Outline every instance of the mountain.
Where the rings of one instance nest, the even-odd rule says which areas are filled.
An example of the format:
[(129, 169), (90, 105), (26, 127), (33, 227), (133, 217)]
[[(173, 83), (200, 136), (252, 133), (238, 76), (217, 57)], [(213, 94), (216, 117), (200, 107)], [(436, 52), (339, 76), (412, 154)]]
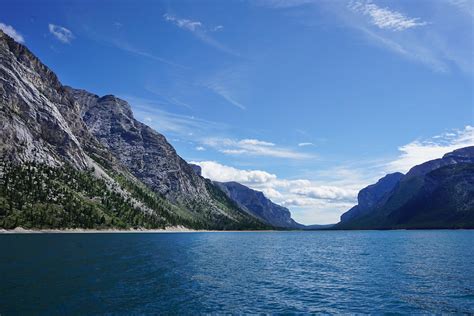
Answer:
[(397, 181), (392, 182), (393, 188), (388, 190), (376, 201), (371, 206), (363, 208), (363, 212), (359, 212), (353, 208), (341, 216), (341, 222), (334, 227), (338, 229), (383, 229), (406, 228), (412, 229), (417, 228), (474, 228), (474, 147), (465, 147), (444, 155), (442, 158), (429, 161), (414, 167)]
[(165, 137), (146, 125), (136, 120), (128, 103), (112, 95), (100, 97), (83, 90), (79, 90), (67, 87), (67, 91), (81, 107), (81, 116), (87, 127), (103, 146), (109, 150), (133, 175), (139, 179), (152, 190), (175, 204), (181, 206), (180, 216), (191, 219), (201, 218), (204, 220), (209, 217), (213, 222), (220, 221), (223, 215), (237, 221), (243, 221), (248, 220), (248, 215), (237, 207), (229, 200), (208, 180), (195, 173), (191, 166), (181, 158), (167, 141)]
[(388, 193), (392, 191), (399, 182), (404, 175), (401, 173), (392, 173), (394, 174), (389, 174), (382, 178), (376, 183), (368, 186), (360, 191), (358, 195), (358, 204), (345, 213), (341, 217), (341, 222), (347, 222), (353, 219), (362, 215), (366, 214), (372, 210), (376, 204), (380, 202), (383, 197)]
[(305, 226), (294, 221), (291, 217), (290, 211), (286, 208), (276, 204), (267, 198), (263, 193), (249, 188), (237, 182), (213, 182), (225, 192), (227, 196), (237, 203), (241, 208), (272, 226), (282, 228), (303, 229)]
[(128, 103), (112, 95), (100, 97), (86, 91), (63, 86), (55, 74), (25, 47), (0, 31), (0, 96), (2, 104), (0, 111), (0, 152), (2, 165), (0, 175), (0, 226), (10, 228), (18, 226), (41, 227), (141, 227), (151, 228), (175, 225), (183, 225), (193, 228), (228, 229), (250, 228), (255, 229), (269, 227), (243, 210), (213, 183), (196, 174), (167, 141), (164, 136), (135, 119)]
[(305, 230), (327, 230), (332, 228), (336, 224), (314, 224), (312, 225), (306, 225), (302, 228)]

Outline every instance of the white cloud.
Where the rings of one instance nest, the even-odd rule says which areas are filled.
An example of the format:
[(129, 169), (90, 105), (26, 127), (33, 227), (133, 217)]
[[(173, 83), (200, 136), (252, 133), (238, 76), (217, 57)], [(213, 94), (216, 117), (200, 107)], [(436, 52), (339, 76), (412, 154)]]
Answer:
[(236, 181), (245, 184), (250, 184), (265, 183), (277, 179), (276, 175), (264, 171), (258, 170), (243, 170), (228, 166), (223, 165), (218, 163), (214, 161), (204, 161), (200, 162), (190, 162), (193, 164), (199, 165), (202, 169), (202, 176), (210, 179), (216, 181), (223, 182)]
[(198, 151), (205, 151), (206, 149), (205, 148), (201, 146), (198, 146), (194, 148)]
[(258, 146), (275, 146), (275, 144), (270, 142), (263, 141), (255, 139), (243, 139), (239, 141), (239, 144), (243, 145)]
[(65, 43), (70, 43), (71, 41), (74, 37), (73, 33), (68, 29), (64, 27), (57, 25), (53, 24), (49, 24), (48, 26), (49, 30), (50, 33), (57, 38), (60, 42)]
[(203, 143), (208, 146), (216, 149), (224, 154), (235, 155), (262, 156), (293, 159), (305, 159), (315, 157), (305, 153), (301, 153), (290, 149), (277, 146), (273, 143), (255, 139), (248, 139), (236, 140), (228, 138), (208, 138), (203, 140)]
[(387, 168), (389, 172), (399, 171), (405, 173), (412, 167), (427, 161), (440, 158), (445, 154), (459, 148), (470, 146), (474, 146), (474, 127), (470, 126), (466, 126), (464, 129), (451, 132), (447, 132), (441, 135), (435, 136), (428, 140), (416, 140), (400, 147), (399, 150), (401, 153), (398, 158), (388, 163)]
[(334, 1), (288, 0), (259, 0), (256, 4), (262, 4), (270, 8), (290, 11), (296, 7), (306, 5), (303, 11), (300, 7), (298, 15), (288, 15), (297, 17), (298, 22), (313, 26), (315, 13), (325, 12), (328, 19), (339, 26), (339, 22), (364, 34), (370, 43), (389, 50), (408, 60), (421, 63), (437, 72), (448, 72), (456, 68), (471, 74), (474, 70), (474, 60), (472, 56), (472, 41), (466, 38), (472, 38), (472, 18), (474, 14), (474, 7), (471, 0), (422, 1), (417, 3), (417, 12), (423, 12), (423, 19), (404, 13), (398, 7), (413, 8), (409, 5), (410, 1), (386, 2), (397, 5), (397, 10), (378, 5), (369, 0)]
[(179, 18), (173, 15), (167, 13), (163, 16), (165, 20), (173, 23), (179, 27), (191, 31), (195, 31), (203, 26), (201, 22), (189, 20), (190, 19)]
[[(349, 26), (354, 28), (365, 34), (371, 43), (390, 50), (409, 60), (419, 62), (438, 72), (447, 72), (456, 67), (465, 72), (472, 73), (474, 69), (472, 54), (472, 42), (463, 40), (472, 37), (472, 15), (463, 13), (445, 1), (431, 1), (420, 3), (420, 11), (424, 11), (430, 23), (414, 18), (408, 17), (401, 13), (387, 8), (381, 8), (369, 1), (352, 1), (346, 9), (332, 4), (331, 10)], [(444, 12), (436, 15), (432, 12)]]
[[(204, 176), (213, 180), (224, 182), (231, 181), (237, 181), (251, 188), (262, 192), (274, 202), (289, 208), (294, 219), (305, 224), (325, 224), (338, 222), (340, 215), (356, 204), (358, 192), (366, 186), (375, 182), (389, 172), (399, 171), (405, 172), (415, 165), (441, 156), (456, 149), (468, 146), (474, 146), (474, 127), (467, 125), (464, 129), (446, 132), (426, 140), (417, 140), (399, 148), (401, 154), (394, 159), (377, 159), (354, 163), (345, 163), (341, 165), (320, 170), (299, 179), (290, 179), (280, 178), (275, 174), (262, 170), (245, 170), (223, 165), (214, 161), (191, 162), (201, 166)], [(264, 144), (263, 148), (272, 149), (279, 146), (269, 142), (246, 139), (241, 143)], [(223, 139), (218, 145), (235, 146), (240, 142), (230, 139)]]
[(6, 34), (13, 38), (16, 42), (20, 43), (24, 43), (24, 37), (16, 30), (10, 25), (5, 24), (0, 22), (0, 29)]
[(323, 185), (321, 186), (316, 186), (299, 188), (291, 189), (291, 192), (299, 195), (306, 196), (312, 198), (318, 199), (337, 200), (345, 200), (354, 201), (355, 197), (357, 196), (358, 190), (349, 189), (341, 188), (333, 186), (327, 186)]
[(386, 29), (396, 31), (401, 31), (412, 28), (426, 25), (427, 23), (422, 21), (418, 18), (410, 18), (399, 12), (385, 8), (380, 7), (370, 1), (357, 1), (349, 3), (349, 8), (364, 15), (369, 16), (372, 24), (376, 25), (379, 29)]
[(203, 23), (199, 21), (194, 21), (189, 19), (177, 17), (177, 16), (167, 13), (163, 15), (165, 21), (172, 23), (182, 29), (189, 31), (200, 40), (205, 43), (225, 53), (238, 57), (241, 55), (230, 49), (216, 40), (207, 33), (213, 32), (224, 29), (222, 25), (210, 28), (205, 27)]
[(269, 198), (274, 202), (287, 207), (291, 207), (291, 211), (294, 218), (300, 220), (303, 224), (325, 223), (333, 223), (337, 222), (341, 213), (355, 204), (356, 196), (358, 191), (354, 188), (350, 187), (327, 185), (322, 185), (316, 182), (305, 179), (280, 179), (274, 174), (261, 170), (245, 170), (223, 165), (214, 161), (194, 161), (190, 163), (198, 165), (202, 168), (202, 175), (212, 180), (223, 182), (236, 181), (255, 190), (263, 192), (265, 196)]
[(300, 147), (313, 146), (314, 144), (310, 142), (301, 142), (303, 143), (298, 143), (299, 148)]

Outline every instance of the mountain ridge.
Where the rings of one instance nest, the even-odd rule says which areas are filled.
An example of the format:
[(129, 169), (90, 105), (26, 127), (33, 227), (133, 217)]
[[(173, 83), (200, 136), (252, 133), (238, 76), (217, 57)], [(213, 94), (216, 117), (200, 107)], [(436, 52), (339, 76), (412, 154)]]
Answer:
[(307, 226), (298, 223), (292, 219), (290, 211), (288, 209), (273, 202), (265, 196), (262, 192), (254, 190), (246, 186), (234, 181), (230, 182), (213, 182), (216, 184), (225, 192), (227, 196), (239, 204), (239, 206), (251, 214), (259, 218), (265, 222), (275, 227), (290, 229), (302, 229)]
[[(236, 229), (243, 228), (256, 229), (269, 227), (243, 210), (209, 181), (195, 174), (190, 167), (176, 152), (163, 136), (135, 119), (128, 103), (112, 95), (100, 97), (92, 93), (63, 86), (56, 75), (27, 48), (0, 31), (0, 86), (2, 107), (0, 111), (1, 126), (0, 135), (0, 151), (4, 165), (1, 182), (2, 194), (11, 193), (13, 185), (21, 192), (26, 186), (25, 171), (40, 169), (44, 172), (55, 172), (54, 167), (67, 173), (68, 177), (58, 176), (58, 181), (85, 179), (87, 174), (92, 174), (94, 186), (100, 186), (104, 192), (88, 191), (63, 183), (57, 185), (63, 186), (85, 204), (87, 194), (93, 198), (91, 206), (94, 210), (90, 215), (94, 225), (99, 225), (98, 220), (103, 215), (113, 218), (114, 214), (104, 214), (106, 201), (100, 195), (113, 195), (118, 192), (124, 200), (119, 203), (125, 210), (119, 214), (123, 225), (133, 225), (133, 218), (128, 218), (126, 208), (140, 209), (143, 214), (160, 211), (167, 221), (165, 225), (182, 223), (202, 228), (223, 229)], [(33, 195), (27, 204), (12, 200), (9, 195), (0, 197), (0, 208), (5, 209), (10, 223), (18, 223), (18, 219), (25, 220), (23, 216), (24, 207), (32, 208), (42, 203), (64, 209), (64, 205), (52, 202), (48, 192), (40, 192), (41, 198)], [(156, 158), (162, 157), (161, 164), (147, 164), (156, 168), (150, 171), (140, 164), (137, 148)], [(47, 181), (43, 174), (36, 174), (37, 181)], [(34, 221), (41, 222), (39, 218), (28, 219), (28, 225), (35, 225)], [(106, 182), (104, 187), (94, 180)], [(167, 163), (177, 168), (172, 170)], [(142, 146), (136, 146), (141, 139)], [(68, 170), (69, 166), (78, 171)], [(112, 220), (107, 225), (115, 225)]]
[(370, 207), (366, 208), (363, 212), (354, 214), (355, 206), (341, 216), (341, 221), (333, 227), (337, 229), (399, 229), (408, 228), (412, 229), (419, 228), (474, 228), (474, 145), (454, 150), (441, 158), (428, 161), (413, 167), (407, 173), (394, 183), (391, 188)]

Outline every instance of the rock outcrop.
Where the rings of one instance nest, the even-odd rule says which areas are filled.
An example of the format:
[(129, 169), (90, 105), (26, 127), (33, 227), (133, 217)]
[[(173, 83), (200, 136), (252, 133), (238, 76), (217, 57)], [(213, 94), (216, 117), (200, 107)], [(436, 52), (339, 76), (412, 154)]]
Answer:
[(409, 229), (420, 228), (474, 228), (474, 146), (459, 149), (445, 155), (441, 158), (429, 161), (414, 167), (404, 176), (397, 181), (391, 182), (386, 191), (375, 203), (363, 204), (364, 208), (360, 209), (356, 206), (341, 216), (341, 222), (334, 227), (338, 229), (398, 229), (405, 228)]
[(55, 74), (24, 46), (16, 42), (0, 30), (0, 153), (4, 159), (20, 164), (32, 161), (45, 164), (51, 167), (71, 166), (77, 170), (84, 171), (94, 169), (95, 176), (106, 179), (110, 188), (118, 192), (128, 199), (135, 199), (131, 204), (148, 212), (153, 211), (144, 204), (160, 201), (160, 209), (166, 205), (174, 224), (194, 225), (199, 228), (226, 229), (255, 228), (268, 227), (257, 218), (243, 210), (210, 181), (197, 174), (176, 152), (164, 136), (135, 119), (128, 103), (112, 95), (100, 97), (86, 91), (63, 86)]
[(249, 213), (259, 218), (270, 225), (277, 227), (284, 228), (301, 229), (305, 227), (304, 225), (298, 223), (292, 219), (290, 211), (286, 208), (274, 203), (261, 192), (249, 188), (237, 182), (215, 182), (227, 195), (230, 198), (238, 204), (243, 209)]

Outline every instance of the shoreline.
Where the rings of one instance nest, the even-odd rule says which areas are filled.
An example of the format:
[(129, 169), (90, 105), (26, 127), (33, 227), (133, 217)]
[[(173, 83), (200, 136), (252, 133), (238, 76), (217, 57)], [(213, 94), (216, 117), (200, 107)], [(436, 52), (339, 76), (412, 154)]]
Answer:
[(278, 232), (278, 230), (196, 230), (187, 228), (183, 226), (175, 226), (173, 227), (168, 227), (164, 229), (87, 229), (77, 228), (55, 229), (25, 229), (21, 227), (16, 228), (11, 230), (4, 229), (0, 229), (0, 235), (5, 234), (40, 234), (83, 233), (87, 234), (88, 233), (146, 233), (184, 233), (217, 232), (262, 232)]
[(0, 234), (37, 234), (60, 233), (169, 233), (192, 232), (199, 232), (198, 230), (194, 230), (181, 226), (177, 226), (175, 227), (168, 227), (164, 229), (90, 229), (76, 228), (54, 229), (25, 229), (21, 227), (16, 228), (11, 230), (4, 229), (0, 229)]
[(462, 230), (474, 230), (469, 228), (459, 228), (455, 229), (451, 228), (417, 229), (380, 229), (344, 230), (297, 230), (199, 230), (191, 229), (181, 226), (176, 226), (172, 227), (168, 227), (164, 229), (87, 229), (77, 228), (55, 229), (25, 229), (21, 227), (18, 227), (14, 229), (0, 229), (0, 235), (29, 234), (97, 234), (120, 233), (130, 234), (137, 233), (217, 233), (243, 233), (266, 232), (304, 232), (351, 231), (395, 231), (393, 232), (402, 231), (419, 231), (442, 230), (451, 230), (455, 231)]

